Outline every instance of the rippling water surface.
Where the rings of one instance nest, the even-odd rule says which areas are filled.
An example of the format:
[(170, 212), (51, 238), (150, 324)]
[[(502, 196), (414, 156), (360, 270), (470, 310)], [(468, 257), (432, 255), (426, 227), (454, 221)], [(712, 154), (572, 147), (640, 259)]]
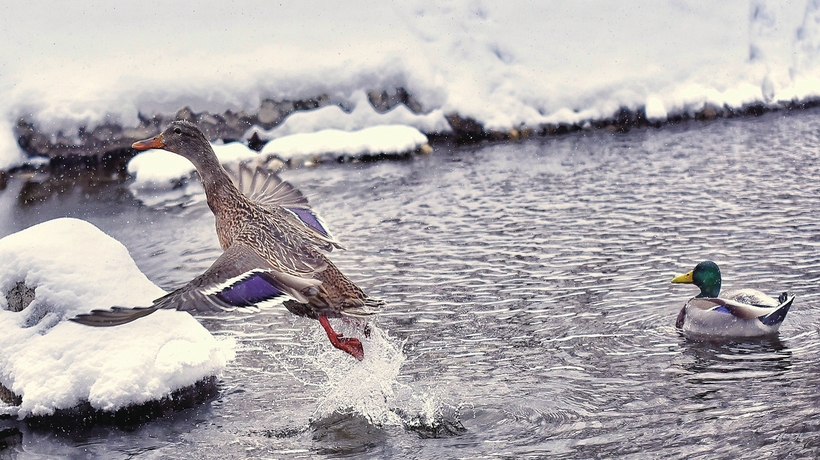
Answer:
[[(363, 458), (612, 457), (760, 458), (766, 455), (820, 457), (820, 308), (820, 232), (820, 162), (816, 111), (697, 123), (618, 134), (595, 132), (506, 144), (436, 150), (434, 154), (405, 161), (336, 165), (287, 171), (281, 174), (304, 192), (349, 250), (332, 253), (335, 263), (369, 293), (388, 302), (365, 344), (367, 359), (361, 364), (330, 348), (317, 323), (290, 315), (279, 305), (254, 314), (201, 319), (214, 334), (236, 336), (241, 349), (221, 379), (219, 395), (201, 406), (131, 427), (103, 426), (64, 433), (30, 427), (15, 421), (0, 421), (7, 436), (5, 452), (38, 455), (96, 455), (112, 458), (359, 457)], [(205, 270), (219, 253), (211, 215), (203, 203), (159, 209), (140, 206), (114, 193), (69, 192), (30, 206), (17, 206), (18, 179), (0, 194), (0, 235), (64, 214), (87, 219), (124, 243), (147, 276), (165, 289), (173, 289)], [(708, 258), (720, 263), (726, 288), (749, 286), (775, 295), (787, 289), (798, 297), (777, 338), (742, 342), (694, 341), (681, 336), (673, 326), (679, 309), (696, 288), (670, 284), (671, 278)]]

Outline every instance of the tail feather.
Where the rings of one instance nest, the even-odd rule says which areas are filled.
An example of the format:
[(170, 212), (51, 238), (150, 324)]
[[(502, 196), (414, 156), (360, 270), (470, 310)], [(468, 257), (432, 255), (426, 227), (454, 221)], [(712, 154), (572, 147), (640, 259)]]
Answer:
[(365, 317), (375, 315), (379, 313), (384, 305), (384, 301), (378, 299), (366, 298), (362, 306), (353, 306), (343, 309), (341, 313), (345, 316), (360, 317)]
[(151, 314), (156, 311), (159, 307), (155, 305), (154, 306), (129, 308), (121, 307), (113, 307), (109, 310), (104, 310), (98, 309), (86, 314), (80, 314), (69, 320), (85, 325), (96, 327), (111, 327), (126, 324), (140, 318)]
[(365, 318), (379, 313), (384, 304), (383, 300), (368, 298), (360, 305), (352, 305), (339, 308), (335, 308), (327, 306), (319, 306), (300, 302), (293, 300), (284, 301), (283, 304), (291, 313), (300, 316), (316, 319), (320, 316), (325, 316), (330, 318), (347, 316), (348, 317)]
[[(758, 318), (762, 323), (768, 326), (774, 326), (780, 324), (785, 318), (794, 300), (794, 296), (782, 302), (780, 306), (774, 311), (764, 316)], [(781, 298), (783, 297), (781, 294)]]

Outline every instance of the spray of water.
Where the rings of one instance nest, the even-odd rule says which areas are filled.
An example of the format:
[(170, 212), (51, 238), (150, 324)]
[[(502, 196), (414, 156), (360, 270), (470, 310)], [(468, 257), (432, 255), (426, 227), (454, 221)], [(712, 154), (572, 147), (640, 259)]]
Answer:
[(391, 409), (396, 399), (399, 372), (406, 359), (402, 351), (403, 343), (397, 339), (389, 337), (388, 333), (374, 324), (368, 325), (369, 334), (364, 334), (362, 325), (354, 322), (337, 321), (334, 327), (345, 336), (355, 336), (360, 338), (364, 349), (365, 357), (361, 362), (354, 360), (348, 355), (327, 347), (312, 357), (314, 366), (322, 370), (326, 377), (321, 386), (323, 397), (319, 402), (315, 412), (315, 418), (320, 419), (340, 413), (347, 413), (364, 417), (369, 423), (377, 425), (402, 425), (401, 418)]
[[(341, 416), (364, 419), (372, 426), (397, 426), (435, 436), (444, 428), (444, 435), (459, 430), (458, 414), (453, 415), (450, 406), (443, 402), (441, 392), (434, 388), (419, 388), (411, 382), (401, 382), (400, 371), (407, 358), (403, 352), (404, 342), (390, 335), (373, 322), (366, 326), (354, 321), (332, 320), (333, 329), (347, 337), (358, 337), (362, 342), (365, 356), (362, 361), (357, 361), (347, 354), (329, 346), (322, 330), (313, 326), (298, 347), (306, 353), (297, 360), (304, 368), (300, 370), (292, 369), (305, 385), (317, 387), (318, 398), (316, 407), (311, 418), (315, 423), (337, 419)], [(305, 373), (305, 368), (319, 371)], [(303, 381), (306, 376), (309, 381)]]

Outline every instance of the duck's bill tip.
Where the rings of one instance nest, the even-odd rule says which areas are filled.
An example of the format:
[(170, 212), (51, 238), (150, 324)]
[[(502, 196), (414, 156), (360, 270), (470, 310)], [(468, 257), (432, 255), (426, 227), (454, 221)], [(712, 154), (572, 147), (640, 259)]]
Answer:
[(137, 150), (142, 151), (152, 149), (164, 149), (165, 145), (162, 140), (162, 134), (151, 138), (138, 141), (133, 143), (131, 147)]
[(690, 284), (693, 283), (693, 271), (690, 271), (690, 272), (674, 277), (671, 282), (674, 283), (686, 283)]

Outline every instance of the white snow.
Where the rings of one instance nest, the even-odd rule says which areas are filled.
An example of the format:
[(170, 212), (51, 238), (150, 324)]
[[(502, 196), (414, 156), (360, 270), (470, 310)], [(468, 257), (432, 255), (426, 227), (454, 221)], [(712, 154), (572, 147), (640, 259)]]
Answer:
[(0, 118), (0, 171), (25, 163), (25, 156), (23, 152), (16, 143), (10, 124), (4, 123)]
[[(354, 0), (332, 8), (318, 0), (278, 3), (260, 1), (187, 3), (179, 1), (112, 2), (84, 0), (67, 3), (32, 0), (23, 8), (5, 8), (0, 22), (0, 166), (19, 161), (19, 148), (6, 135), (21, 116), (33, 120), (46, 132), (77, 133), (77, 127), (111, 121), (133, 126), (138, 114), (173, 113), (183, 107), (216, 113), (229, 109), (255, 112), (263, 99), (302, 100), (322, 95), (351, 112), (329, 107), (291, 117), (275, 136), (332, 129), (355, 130), (379, 124), (405, 124), (427, 133), (447, 129), (443, 115), (453, 113), (474, 118), (490, 130), (545, 123), (575, 123), (608, 117), (621, 107), (648, 109), (650, 119), (701, 109), (705, 103), (736, 108), (751, 102), (773, 103), (820, 97), (820, 6), (812, 0), (750, 0), (738, 1), (674, 0), (636, 3), (593, 0), (582, 2), (513, 0), (506, 2), (475, 0), (383, 2), (376, 0)], [(390, 90), (402, 86), (420, 102), (426, 113), (414, 114), (401, 106), (385, 114), (377, 114), (364, 99), (365, 90)]]
[(150, 150), (139, 154), (130, 160), (127, 166), (128, 173), (135, 178), (133, 185), (138, 188), (167, 188), (175, 181), (189, 176), (195, 169), (190, 161), (176, 154), (163, 150)]
[(288, 136), (276, 138), (265, 145), (260, 153), (264, 155), (276, 155), (285, 160), (301, 157), (346, 156), (357, 157), (369, 154), (399, 154), (413, 151), (427, 144), (427, 137), (415, 128), (401, 125), (371, 127), (352, 132), (330, 129), (310, 133), (294, 134)]
[[(21, 417), (51, 414), (55, 409), (70, 408), (87, 400), (94, 408), (110, 411), (160, 398), (209, 376), (218, 375), (234, 356), (234, 343), (227, 339), (216, 339), (189, 314), (175, 311), (160, 311), (129, 324), (107, 328), (94, 328), (67, 321), (73, 316), (101, 307), (146, 305), (165, 293), (140, 272), (124, 246), (89, 223), (76, 219), (64, 218), (46, 222), (0, 239), (0, 350), (0, 383), (22, 397), (21, 406), (0, 405), (0, 412)], [(35, 300), (20, 313), (8, 310), (6, 293), (20, 281), (35, 289)]]

